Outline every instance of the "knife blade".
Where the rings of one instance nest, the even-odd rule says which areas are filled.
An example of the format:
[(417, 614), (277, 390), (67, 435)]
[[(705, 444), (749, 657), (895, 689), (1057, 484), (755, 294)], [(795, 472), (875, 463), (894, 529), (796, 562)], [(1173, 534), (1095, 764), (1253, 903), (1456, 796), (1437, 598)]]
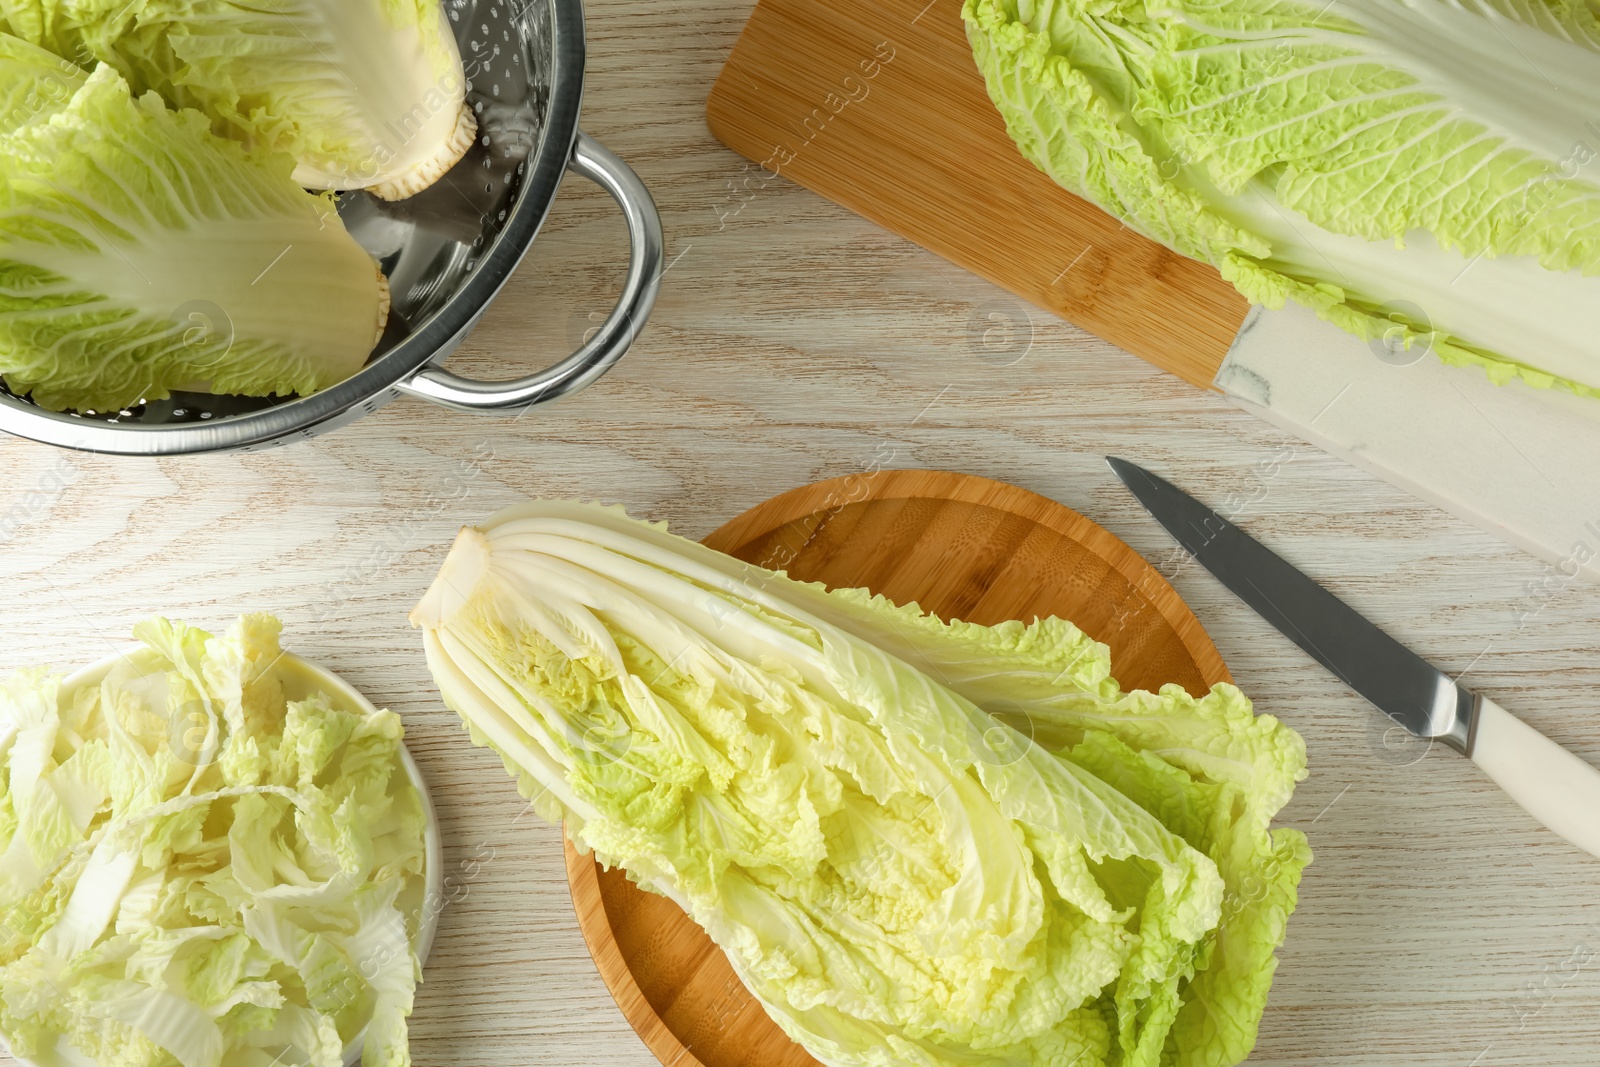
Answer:
[(1112, 471), (1179, 544), (1235, 594), (1294, 643), (1409, 732), (1421, 738), (1440, 741), (1472, 759), (1531, 814), (1567, 840), (1600, 858), (1600, 772), (1481, 695), (1474, 693), (1420, 657), (1237, 526), (1166, 480), (1124, 459), (1106, 457)]
[(1563, 391), (1496, 385), (1485, 374), (1447, 366), (1424, 346), (1390, 354), (1380, 339), (1362, 341), (1292, 303), (1279, 310), (1253, 307), (1212, 383), (1237, 405), (1287, 432), (1459, 517), (1561, 569), (1600, 582), (1600, 511), (1595, 504), (1592, 457), (1600, 453), (1600, 403)]

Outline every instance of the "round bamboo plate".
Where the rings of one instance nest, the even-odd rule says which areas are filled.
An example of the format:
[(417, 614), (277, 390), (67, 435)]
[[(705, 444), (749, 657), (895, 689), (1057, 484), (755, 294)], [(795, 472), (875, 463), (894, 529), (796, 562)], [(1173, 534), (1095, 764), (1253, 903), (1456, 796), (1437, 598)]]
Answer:
[[(1167, 582), (1126, 544), (1087, 518), (1047, 498), (993, 480), (947, 472), (885, 471), (822, 481), (779, 495), (733, 519), (705, 539), (705, 544), (744, 560), (834, 587), (863, 586), (903, 603), (913, 600), (940, 617), (987, 623), (1056, 614), (1111, 647), (1115, 674), (1125, 688), (1149, 688), (1176, 681), (1197, 695), (1230, 677), (1210, 638)], [(601, 975), (631, 1025), (666, 1067), (816, 1067), (816, 1061), (783, 1034), (739, 981), (720, 949), (672, 901), (636, 888), (620, 870), (603, 871), (592, 857), (579, 855), (567, 842), (566, 868), (577, 917)]]

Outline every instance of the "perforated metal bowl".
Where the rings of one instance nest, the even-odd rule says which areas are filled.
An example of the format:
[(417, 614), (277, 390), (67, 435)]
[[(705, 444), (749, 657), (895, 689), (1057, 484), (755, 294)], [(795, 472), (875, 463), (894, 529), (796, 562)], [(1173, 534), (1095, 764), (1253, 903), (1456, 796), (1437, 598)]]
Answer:
[[(61, 446), (97, 452), (150, 455), (256, 450), (314, 436), (365, 415), (402, 393), (463, 411), (519, 412), (575, 392), (599, 378), (625, 353), (653, 306), (662, 270), (663, 242), (659, 216), (647, 189), (627, 165), (578, 128), (585, 54), (582, 0), (443, 0), (460, 46), (480, 136), (466, 156), (434, 186), (409, 200), (387, 203), (361, 192), (340, 196), (340, 214), (351, 234), (379, 260), (391, 284), (393, 305), (387, 331), (366, 366), (351, 378), (309, 397), (286, 399), (179, 394), (129, 410), (91, 415), (48, 412), (0, 389), (0, 430)], [(614, 311), (579, 350), (540, 372), (511, 380), (486, 382), (467, 379), (437, 366), (462, 342), (529, 249), (568, 170), (597, 183), (617, 201), (625, 217), (631, 244), (627, 279)], [(227, 331), (219, 310), (200, 307), (183, 309), (203, 331)]]

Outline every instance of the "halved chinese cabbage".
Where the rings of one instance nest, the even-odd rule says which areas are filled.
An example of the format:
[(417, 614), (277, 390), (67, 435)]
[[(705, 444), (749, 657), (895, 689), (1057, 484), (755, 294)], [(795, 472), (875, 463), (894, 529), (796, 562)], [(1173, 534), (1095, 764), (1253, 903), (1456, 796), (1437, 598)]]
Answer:
[(1600, 24), (1594, 0), (965, 0), (962, 11), (979, 68), (1010, 134), (1026, 157), (1062, 185), (1181, 254), (1211, 263), (1251, 301), (1273, 308), (1293, 299), (1357, 336), (1426, 344), (1447, 362), (1481, 365), (1492, 376), (1600, 396)]
[(171, 112), (153, 92), (135, 100), (118, 72), (104, 65), (65, 92), (60, 60), (13, 38), (0, 37), (12, 109), (0, 138), (0, 372), (11, 389), (50, 409), (115, 410), (184, 389), (257, 396), (312, 393), (341, 381), (363, 366), (388, 316), (388, 286), (375, 261), (344, 231), (331, 198), (306, 193), (293, 181), (289, 157), (215, 138), (198, 112)]
[(14, 32), (90, 68), (101, 61), (118, 68), (138, 92), (157, 90), (172, 106), (197, 108), (213, 120), (215, 132), (250, 145), (288, 153), (296, 159), (295, 180), (310, 189), (368, 189), (387, 200), (410, 196), (437, 180), (469, 147), (477, 127), (465, 100), (466, 82), (452, 29), (439, 0), (203, 0), (13, 0), (2, 5)]

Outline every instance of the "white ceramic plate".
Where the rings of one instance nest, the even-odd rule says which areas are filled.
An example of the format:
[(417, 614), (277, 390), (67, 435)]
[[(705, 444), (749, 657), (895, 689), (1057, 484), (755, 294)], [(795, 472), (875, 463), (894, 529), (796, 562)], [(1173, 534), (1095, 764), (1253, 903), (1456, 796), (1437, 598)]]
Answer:
[[(442, 854), (435, 812), (427, 786), (409, 751), (401, 745), (402, 764), (421, 801), (424, 815), (425, 868), (420, 928), (416, 932), (414, 945), (419, 960), (425, 963), (430, 952), (443, 899)], [(327, 695), (337, 708), (371, 714), (377, 710), (364, 696), (332, 672), (286, 652), (275, 666), (288, 700), (302, 699), (318, 690)], [(129, 652), (145, 646), (131, 645), (66, 676), (61, 687), (64, 692), (99, 683)], [(97, 1067), (96, 1062), (63, 1044), (50, 1057), (38, 1061), (17, 1059), (21, 1067)], [(354, 1065), (360, 1061), (365, 1032), (364, 1027), (344, 1048), (345, 1065)], [(0, 1051), (8, 1051), (4, 1039), (0, 1036)]]

